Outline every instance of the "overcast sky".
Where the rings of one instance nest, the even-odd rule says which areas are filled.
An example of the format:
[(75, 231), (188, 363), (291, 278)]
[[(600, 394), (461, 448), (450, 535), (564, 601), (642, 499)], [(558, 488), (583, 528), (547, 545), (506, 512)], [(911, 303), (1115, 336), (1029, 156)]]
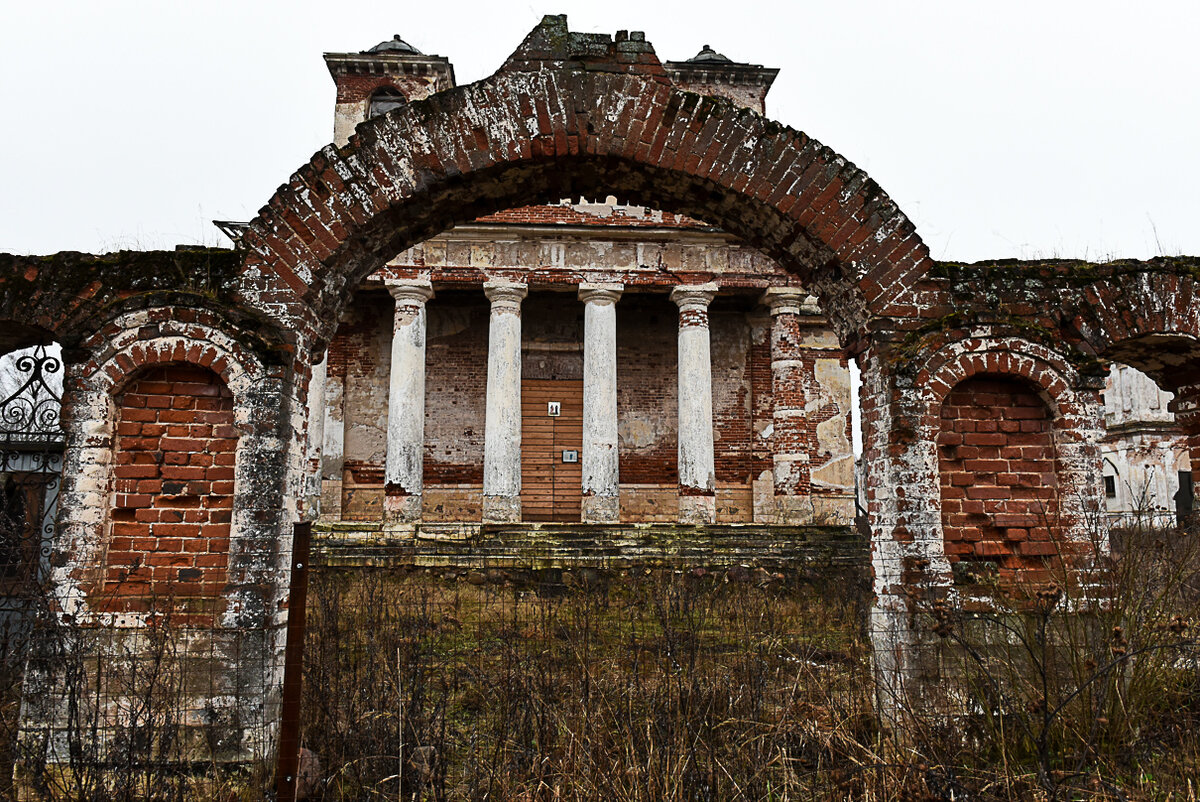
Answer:
[(65, 2), (8, 3), (0, 16), (0, 145), (7, 161), (0, 184), (0, 250), (27, 253), (173, 247), (177, 243), (227, 244), (210, 219), (248, 219), (310, 154), (332, 138), (333, 85), (320, 55), (326, 51), (358, 51), (398, 33), (421, 50), (451, 58), (460, 84), (490, 75), (545, 13), (567, 13), (573, 31), (644, 30), (662, 59), (689, 59), (706, 43), (733, 59), (781, 68), (768, 102), (768, 115), (816, 137), (868, 171), (912, 218), (937, 259), (1146, 256), (1200, 252), (1200, 198), (1193, 183), (1200, 174), (1200, 3), (1190, 2), (752, 2), (526, 2), (259, 2), (226, 0)]

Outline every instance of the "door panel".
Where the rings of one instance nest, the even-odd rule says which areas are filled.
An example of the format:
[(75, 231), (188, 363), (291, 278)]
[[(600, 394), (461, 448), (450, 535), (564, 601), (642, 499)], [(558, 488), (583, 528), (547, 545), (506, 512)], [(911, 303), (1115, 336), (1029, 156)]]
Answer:
[[(576, 380), (555, 380), (525, 379), (522, 383), (522, 519), (528, 521), (578, 522), (580, 518), (582, 468), (580, 462), (563, 462), (563, 451), (573, 451), (578, 459), (582, 449), (582, 414), (583, 382)], [(559, 415), (548, 415), (548, 404), (559, 403)]]

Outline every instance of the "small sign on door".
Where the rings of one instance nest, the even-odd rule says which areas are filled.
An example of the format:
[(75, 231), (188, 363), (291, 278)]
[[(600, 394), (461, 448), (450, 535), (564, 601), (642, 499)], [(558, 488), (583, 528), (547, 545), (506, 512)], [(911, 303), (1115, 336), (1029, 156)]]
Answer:
[(550, 401), (548, 405), (547, 415), (554, 417), (560, 416), (561, 412), (561, 403), (556, 401)]
[(562, 450), (562, 463), (578, 463), (579, 459), (579, 455), (577, 450)]

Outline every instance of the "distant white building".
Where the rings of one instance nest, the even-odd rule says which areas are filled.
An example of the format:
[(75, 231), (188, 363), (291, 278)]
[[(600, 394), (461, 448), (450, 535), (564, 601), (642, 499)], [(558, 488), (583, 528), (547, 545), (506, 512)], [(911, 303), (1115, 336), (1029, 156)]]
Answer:
[(1102, 441), (1103, 471), (1108, 513), (1113, 524), (1131, 523), (1141, 517), (1147, 517), (1159, 524), (1172, 525), (1178, 513), (1192, 509), (1191, 467), (1185, 438), (1168, 406), (1174, 395), (1160, 389), (1150, 377), (1128, 366), (1112, 364), (1104, 393), (1106, 430)]

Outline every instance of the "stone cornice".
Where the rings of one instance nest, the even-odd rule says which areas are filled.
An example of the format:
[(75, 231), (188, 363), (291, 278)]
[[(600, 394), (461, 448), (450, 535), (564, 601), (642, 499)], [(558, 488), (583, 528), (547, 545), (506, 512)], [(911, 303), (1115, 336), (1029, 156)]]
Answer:
[(453, 67), (447, 58), (439, 56), (353, 53), (325, 53), (324, 58), (330, 73), (335, 79), (341, 75), (354, 74), (387, 74), (423, 76), (432, 75), (440, 76), (448, 82), (444, 88), (452, 88), (455, 84)]

